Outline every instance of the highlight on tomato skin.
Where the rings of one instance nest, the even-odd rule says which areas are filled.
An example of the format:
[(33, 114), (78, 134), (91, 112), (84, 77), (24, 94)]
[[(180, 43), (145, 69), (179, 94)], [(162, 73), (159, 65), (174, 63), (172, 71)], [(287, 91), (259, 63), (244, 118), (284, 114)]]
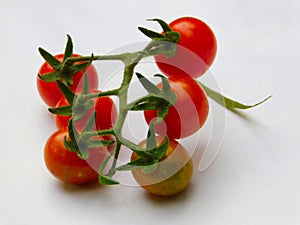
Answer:
[[(169, 138), (175, 139), (179, 139), (187, 137), (194, 134), (203, 127), (208, 117), (209, 109), (209, 105), (206, 94), (199, 84), (195, 80), (189, 76), (185, 75), (186, 76), (174, 76), (168, 78), (172, 91), (176, 94), (177, 100), (174, 105), (169, 108), (168, 114), (161, 123), (155, 125), (155, 129), (157, 133), (163, 136), (167, 134)], [(157, 119), (157, 110), (145, 110), (144, 115), (146, 122), (149, 124)], [(161, 89), (161, 83), (157, 85)]]
[(44, 160), (47, 168), (51, 174), (59, 180), (65, 183), (76, 184), (83, 184), (98, 181), (98, 169), (101, 163), (108, 155), (108, 151), (106, 147), (102, 147), (89, 150), (89, 156), (87, 160), (84, 160), (78, 157), (77, 153), (71, 151), (65, 148), (64, 143), (64, 137), (68, 134), (67, 129), (60, 129), (53, 133), (48, 139), (45, 145), (44, 150)]
[[(50, 107), (55, 107), (58, 101), (63, 97), (64, 97), (58, 86), (56, 82), (47, 82), (42, 80), (38, 77), (36, 79), (38, 92), (44, 103)], [(87, 75), (88, 73), (88, 78), (90, 86), (90, 88), (97, 89), (98, 87), (98, 74), (95, 67), (91, 64), (86, 70)], [(82, 89), (83, 85), (83, 77), (84, 73), (85, 72), (81, 71), (73, 75), (73, 84), (69, 87), (75, 92)], [(40, 68), (38, 74), (42, 76), (48, 73), (56, 71), (50, 66), (50, 64), (46, 62), (44, 62)], [(64, 55), (65, 54), (57, 54), (59, 55), (55, 55), (55, 56), (59, 61), (63, 61)], [(81, 55), (75, 54), (71, 55), (74, 57), (78, 57)]]
[[(169, 145), (167, 151), (165, 155), (153, 172), (149, 173), (144, 173), (142, 169), (132, 170), (132, 174), (137, 183), (144, 189), (151, 194), (164, 197), (176, 195), (180, 193), (187, 188), (189, 184), (193, 174), (193, 163), (191, 157), (189, 153), (177, 140), (169, 139)], [(163, 142), (165, 139), (161, 136), (157, 136), (156, 140), (158, 144)], [(132, 161), (138, 159), (138, 157), (133, 151), (131, 158)], [(138, 145), (145, 147), (146, 143), (146, 139)]]
[(201, 76), (210, 68), (213, 63), (217, 53), (217, 42), (216, 37), (212, 29), (203, 21), (199, 19), (192, 17), (182, 17), (172, 21), (169, 25), (172, 30), (180, 33), (180, 39), (177, 46), (177, 51), (175, 56), (171, 57), (166, 57), (165, 55), (161, 54), (154, 56), (155, 60), (158, 67), (165, 75), (170, 76), (175, 76), (188, 75), (194, 78), (197, 78)]

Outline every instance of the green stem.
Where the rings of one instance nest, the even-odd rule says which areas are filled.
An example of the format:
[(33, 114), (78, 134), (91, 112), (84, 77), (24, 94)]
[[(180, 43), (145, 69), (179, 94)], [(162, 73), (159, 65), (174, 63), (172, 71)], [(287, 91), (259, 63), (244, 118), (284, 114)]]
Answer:
[(125, 58), (122, 59), (125, 64), (124, 73), (122, 82), (120, 88), (114, 91), (118, 94), (119, 100), (119, 114), (118, 119), (113, 129), (116, 139), (117, 143), (116, 148), (114, 155), (114, 160), (109, 172), (107, 176), (113, 176), (116, 171), (116, 165), (120, 150), (121, 146), (123, 145), (133, 150), (140, 151), (144, 150), (143, 148), (135, 144), (123, 137), (122, 132), (123, 126), (129, 110), (128, 107), (128, 95), (129, 85), (132, 79), (134, 72), (135, 67), (138, 63), (144, 56), (144, 52), (146, 52), (149, 46), (145, 46), (147, 47), (142, 51), (137, 52), (132, 54), (127, 54)]
[(93, 131), (89, 132), (85, 132), (82, 134), (80, 135), (86, 135), (84, 136), (90, 138), (96, 136), (101, 136), (114, 135), (114, 130), (112, 129), (107, 129), (105, 130)]
[(116, 169), (117, 162), (119, 155), (121, 147), (121, 144), (119, 143), (117, 143), (115, 151), (114, 158), (112, 165), (107, 175), (108, 177), (112, 177), (115, 173), (116, 171), (115, 167)]
[(134, 151), (144, 151), (146, 150), (142, 147), (138, 145), (137, 145), (129, 140), (123, 137), (119, 137), (118, 142), (125, 146)]
[[(89, 56), (71, 57), (67, 58), (65, 62), (66, 65), (78, 62), (88, 61), (93, 60), (91, 61), (106, 60), (118, 60), (123, 62), (128, 65), (133, 63), (137, 64), (142, 58), (153, 56), (159, 54), (163, 54), (163, 52), (155, 52), (157, 51), (152, 52), (151, 49), (157, 46), (161, 45), (161, 41), (152, 40), (142, 51), (138, 51), (131, 53), (123, 53), (111, 55), (93, 55)], [(130, 60), (133, 59), (135, 60)]]
[(134, 151), (146, 151), (143, 147), (139, 146), (127, 139), (123, 137), (122, 132), (123, 127), (128, 113), (130, 109), (128, 102), (128, 92), (130, 83), (134, 74), (134, 70), (136, 65), (144, 58), (152, 55), (151, 51), (160, 44), (157, 42), (152, 40), (142, 51), (138, 51), (133, 53), (124, 53), (115, 55), (91, 56), (87, 56), (71, 58), (71, 57), (66, 60), (66, 62), (71, 64), (77, 62), (88, 61), (93, 60), (121, 60), (125, 65), (123, 74), (123, 78), (121, 84), (119, 88), (98, 93), (87, 94), (84, 98), (84, 100), (106, 96), (114, 95), (118, 96), (119, 100), (119, 115), (116, 123), (112, 129), (103, 130), (92, 132), (83, 132), (82, 135), (90, 138), (94, 136), (114, 135), (116, 139), (116, 147), (114, 155), (114, 160), (110, 169), (107, 176), (111, 177), (115, 174), (117, 161), (122, 145), (125, 146)]
[(85, 100), (89, 100), (89, 99), (101, 97), (108, 96), (114, 96), (112, 95), (118, 96), (119, 92), (119, 88), (117, 89), (115, 89), (102, 92), (94, 93), (89, 94), (85, 96)]
[(123, 79), (120, 88), (118, 89), (119, 103), (119, 116), (116, 124), (114, 128), (115, 133), (117, 137), (117, 140), (121, 138), (122, 136), (122, 129), (126, 118), (128, 113), (128, 106), (127, 108), (128, 102), (128, 95), (129, 85), (132, 79), (134, 73), (134, 69), (135, 67), (143, 57), (145, 52), (146, 52), (148, 47), (147, 45), (143, 51), (139, 51), (135, 53), (125, 55), (127, 56), (124, 60), (125, 64), (124, 73)]
[(127, 58), (129, 53), (120, 53), (122, 54), (108, 55), (99, 55), (93, 56), (95, 55), (90, 56), (72, 57), (66, 59), (66, 64), (68, 63), (72, 63), (86, 61), (94, 60), (92, 61), (101, 60), (118, 60), (123, 61)]

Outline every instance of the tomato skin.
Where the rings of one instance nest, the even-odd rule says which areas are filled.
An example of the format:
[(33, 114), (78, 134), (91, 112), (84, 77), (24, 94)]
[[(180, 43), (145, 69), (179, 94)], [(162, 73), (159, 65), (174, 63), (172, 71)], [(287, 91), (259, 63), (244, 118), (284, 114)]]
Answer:
[[(38, 91), (43, 101), (50, 107), (54, 107), (57, 103), (63, 96), (56, 82), (46, 82), (37, 77), (37, 85)], [(87, 74), (88, 74), (89, 84), (91, 88), (98, 88), (98, 75), (96, 70), (94, 66), (90, 65), (86, 70)], [(83, 74), (85, 74), (81, 71), (73, 75), (73, 85), (69, 87), (75, 92), (77, 89), (81, 89), (83, 85)], [(44, 62), (39, 70), (39, 74), (42, 76), (47, 73), (56, 71), (46, 62)], [(64, 54), (59, 54), (55, 56), (59, 61), (63, 61)], [(71, 55), (74, 57), (78, 57), (80, 55), (75, 54)]]
[(155, 60), (159, 68), (165, 75), (170, 76), (179, 76), (183, 74), (187, 74), (194, 78), (198, 78), (206, 72), (212, 64), (215, 58), (217, 51), (217, 43), (216, 38), (214, 33), (208, 25), (202, 21), (198, 19), (191, 17), (183, 17), (175, 20), (169, 24), (172, 30), (179, 32), (181, 37), (179, 42), (177, 46), (177, 52), (174, 57), (168, 58), (163, 55), (159, 55), (155, 56)]
[[(198, 83), (193, 79), (189, 76), (186, 75), (184, 76), (169, 77), (168, 79), (172, 90), (177, 96), (177, 100), (174, 105), (169, 108), (169, 111), (163, 122), (155, 125), (155, 129), (157, 133), (163, 136), (167, 134), (169, 138), (176, 139), (187, 137), (193, 134), (199, 130), (203, 126), (207, 119), (209, 111), (209, 106), (207, 98), (205, 93)], [(157, 110), (144, 110), (144, 116), (148, 124), (157, 117)], [(161, 83), (157, 86), (161, 88)]]
[[(192, 177), (193, 171), (193, 163), (190, 155), (186, 149), (179, 143), (175, 140), (169, 139), (169, 144), (168, 149), (165, 155), (162, 160), (158, 165), (156, 169), (151, 173), (147, 174), (143, 173), (141, 169), (131, 171), (134, 178), (141, 187), (153, 195), (165, 197), (170, 196), (176, 195), (183, 191), (188, 185)], [(156, 136), (157, 143), (161, 143), (164, 139), (162, 136)], [(130, 160), (135, 160), (139, 157), (133, 152)], [(138, 144), (145, 147), (146, 142), (145, 140)]]
[(64, 137), (68, 134), (66, 129), (60, 129), (53, 133), (49, 138), (46, 143), (44, 150), (44, 157), (45, 163), (48, 169), (55, 177), (61, 181), (66, 183), (77, 184), (81, 184), (98, 181), (98, 168), (102, 162), (108, 154), (108, 150), (104, 147), (92, 149), (89, 150), (89, 156), (87, 160), (84, 160), (78, 157), (77, 154), (65, 148), (64, 143)]
[[(113, 126), (116, 122), (118, 114), (116, 105), (115, 104), (111, 98), (107, 96), (105, 96), (93, 100), (94, 102), (94, 107), (91, 108), (81, 120), (75, 123), (76, 128), (80, 131), (83, 129), (86, 123), (91, 116), (94, 110), (96, 110), (95, 129), (96, 130), (103, 130), (112, 128)], [(54, 115), (56, 125), (58, 129), (63, 128), (68, 126), (69, 119), (71, 118), (70, 116), (66, 116)], [(69, 105), (66, 99), (63, 96), (58, 102), (56, 106), (57, 107)], [(101, 91), (93, 89), (92, 89), (91, 88), (90, 93), (97, 93)]]

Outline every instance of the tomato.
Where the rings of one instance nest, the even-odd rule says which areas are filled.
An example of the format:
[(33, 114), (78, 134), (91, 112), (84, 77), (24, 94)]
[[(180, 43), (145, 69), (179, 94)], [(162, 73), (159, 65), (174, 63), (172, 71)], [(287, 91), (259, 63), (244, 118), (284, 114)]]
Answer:
[(51, 135), (47, 141), (44, 150), (44, 159), (47, 167), (50, 172), (58, 179), (64, 182), (69, 183), (76, 184), (80, 184), (97, 181), (98, 179), (98, 169), (102, 161), (107, 157), (108, 153), (107, 149), (104, 147), (92, 149), (89, 150), (89, 156), (87, 160), (84, 160), (78, 157), (77, 153), (71, 151), (65, 148), (64, 143), (64, 137), (68, 134), (67, 129), (60, 129)]
[[(63, 96), (56, 82), (46, 82), (37, 77), (37, 85), (38, 91), (41, 97), (46, 104), (50, 107), (54, 107), (57, 103)], [(94, 66), (90, 65), (86, 70), (86, 71), (88, 75), (89, 83), (91, 88), (98, 88), (98, 75), (96, 70)], [(83, 72), (81, 71), (73, 75), (73, 84), (70, 88), (74, 91), (78, 90), (76, 89), (81, 89), (83, 84)], [(42, 76), (50, 72), (54, 72), (55, 71), (46, 61), (41, 67), (39, 70), (39, 74)], [(59, 61), (63, 61), (64, 54), (59, 54), (55, 56)], [(74, 54), (73, 53), (73, 57), (77, 57), (80, 55)]]
[[(76, 128), (80, 131), (83, 129), (87, 121), (88, 121), (92, 114), (95, 109), (96, 113), (95, 124), (95, 129), (98, 130), (103, 130), (112, 128), (115, 123), (117, 119), (117, 108), (113, 101), (110, 97), (106, 96), (95, 99), (93, 99), (94, 103), (94, 107), (91, 108), (82, 119), (75, 123)], [(60, 128), (67, 127), (70, 116), (66, 116), (54, 115), (55, 120), (57, 128)], [(59, 100), (59, 101), (56, 106), (57, 107), (69, 105), (66, 99), (64, 97)], [(90, 93), (96, 93), (100, 91), (93, 89), (92, 90), (91, 88)]]
[(169, 24), (171, 29), (180, 33), (180, 40), (177, 46), (177, 51), (175, 57), (168, 58), (163, 55), (159, 55), (155, 56), (155, 60), (159, 68), (165, 75), (170, 76), (178, 76), (183, 74), (187, 74), (194, 78), (197, 78), (204, 74), (212, 64), (215, 58), (217, 50), (217, 43), (215, 35), (211, 28), (207, 24), (200, 20), (192, 17), (183, 17), (175, 20)]
[[(153, 172), (149, 173), (143, 173), (142, 169), (134, 170), (132, 172), (134, 178), (140, 186), (150, 193), (159, 196), (170, 196), (178, 194), (186, 188), (190, 182), (193, 172), (193, 164), (190, 156), (186, 149), (179, 143), (175, 140), (169, 139), (169, 145), (166, 153), (162, 161), (158, 165)], [(139, 157), (134, 153), (132, 153), (131, 160), (135, 160)], [(156, 138), (158, 143), (160, 143), (165, 139), (159, 136)], [(145, 147), (146, 140), (140, 143), (140, 145)]]
[[(163, 122), (155, 125), (155, 129), (157, 133), (163, 136), (166, 134), (170, 137), (168, 138), (176, 139), (183, 138), (191, 135), (198, 131), (204, 124), (207, 119), (209, 111), (209, 106), (207, 98), (205, 93), (198, 83), (193, 79), (189, 76), (186, 75), (184, 76), (169, 77), (168, 79), (172, 90), (177, 96), (177, 100), (174, 105), (169, 108), (169, 111)], [(144, 113), (145, 118), (148, 124), (152, 121), (156, 119), (157, 115), (157, 110), (145, 110)], [(157, 86), (161, 88), (161, 83)]]

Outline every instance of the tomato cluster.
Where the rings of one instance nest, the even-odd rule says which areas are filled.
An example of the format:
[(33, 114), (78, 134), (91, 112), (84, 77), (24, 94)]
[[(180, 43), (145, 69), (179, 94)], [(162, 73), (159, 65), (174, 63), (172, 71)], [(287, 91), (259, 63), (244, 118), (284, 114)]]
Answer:
[[(157, 174), (145, 174), (140, 170), (132, 171), (134, 177), (141, 186), (151, 193), (164, 196), (173, 195), (183, 190), (191, 179), (193, 167), (191, 158), (186, 150), (176, 139), (184, 138), (194, 134), (204, 125), (209, 113), (209, 104), (205, 93), (199, 84), (195, 79), (204, 74), (212, 64), (216, 54), (216, 39), (212, 30), (201, 20), (190, 17), (183, 17), (170, 23), (169, 27), (180, 34), (180, 39), (177, 45), (177, 53), (171, 57), (161, 54), (155, 56), (155, 60), (158, 67), (167, 78), (171, 91), (176, 95), (176, 102), (168, 108), (168, 114), (161, 121), (158, 109), (143, 109), (145, 120), (149, 125), (153, 122), (158, 142), (162, 141), (163, 137), (168, 137), (168, 145), (165, 156), (161, 158), (161, 163), (166, 162), (166, 165), (177, 165), (178, 169), (164, 180), (152, 183)], [(109, 153), (107, 147), (101, 147), (89, 150), (88, 158), (82, 159), (78, 154), (67, 149), (65, 144), (69, 137), (67, 128), (70, 121), (71, 115), (54, 115), (56, 124), (58, 130), (50, 136), (45, 146), (45, 162), (50, 172), (61, 181), (78, 184), (96, 181), (98, 176), (99, 167)], [(94, 112), (96, 112), (94, 131), (112, 129), (117, 122), (118, 114), (117, 108), (110, 96), (104, 96), (89, 100), (93, 105), (80, 120), (74, 123), (76, 130), (82, 132)], [(62, 92), (57, 82), (47, 82), (41, 79), (44, 75), (54, 72), (55, 68), (46, 62), (41, 66), (37, 80), (37, 85), (40, 96), (49, 107), (62, 107), (70, 105), (70, 100)], [(102, 93), (98, 89), (98, 76), (95, 67), (91, 64), (85, 70), (89, 84), (89, 93)], [(77, 94), (81, 94), (83, 87), (83, 70), (73, 75), (73, 81), (70, 89)], [(62, 61), (66, 58), (63, 53), (55, 56), (58, 61)], [(133, 151), (131, 161), (137, 160), (139, 156)], [(162, 91), (164, 84), (160, 83), (156, 86)], [(139, 146), (145, 146), (145, 140)], [(80, 57), (73, 53), (72, 57)], [(155, 172), (159, 173), (160, 169)]]
[[(209, 108), (208, 102), (206, 94), (195, 79), (204, 74), (212, 64), (216, 55), (217, 47), (216, 38), (211, 28), (201, 20), (191, 17), (183, 17), (175, 20), (169, 24), (170, 28), (180, 34), (180, 39), (177, 45), (177, 51), (174, 57), (168, 57), (162, 54), (156, 55), (155, 60), (158, 67), (168, 77), (172, 90), (177, 96), (177, 101), (169, 110), (168, 114), (162, 123), (156, 125), (156, 131), (161, 135), (167, 134), (169, 138), (178, 139), (187, 137), (198, 131), (204, 124), (208, 116)], [(149, 123), (157, 118), (157, 110), (149, 110), (144, 113), (147, 123)], [(161, 87), (161, 83), (157, 86)]]
[[(98, 181), (98, 167), (108, 154), (108, 150), (107, 147), (102, 147), (95, 149), (89, 149), (89, 158), (85, 160), (81, 158), (74, 152), (67, 149), (64, 144), (64, 137), (68, 135), (67, 127), (71, 116), (59, 115), (54, 115), (54, 117), (57, 129), (49, 138), (45, 146), (45, 150), (44, 154), (46, 166), (53, 175), (60, 180), (67, 183), (80, 184)], [(90, 110), (88, 110), (83, 118), (74, 124), (77, 130), (82, 131), (85, 125), (91, 116), (93, 111), (96, 111), (96, 115), (94, 129), (95, 130), (112, 128), (116, 121), (117, 117), (117, 108), (111, 97), (105, 96), (92, 101), (93, 105)], [(37, 85), (39, 93), (43, 101), (50, 107), (58, 107), (70, 105), (69, 104), (56, 82), (47, 82), (42, 80), (40, 76), (56, 71), (47, 61), (41, 66), (37, 80)], [(89, 81), (90, 93), (96, 93), (101, 91), (98, 89), (98, 75), (95, 66), (91, 65), (86, 68), (86, 73)], [(83, 86), (83, 78), (84, 72), (81, 71), (73, 75), (73, 83), (70, 87), (71, 90), (77, 93), (81, 93)], [(64, 54), (59, 54), (54, 57), (60, 61), (64, 60)], [(78, 57), (79, 55), (73, 53), (72, 57)]]
[[(177, 46), (177, 51), (174, 57), (168, 57), (162, 54), (155, 56), (155, 60), (158, 67), (168, 78), (172, 91), (177, 95), (177, 100), (175, 104), (169, 108), (169, 112), (162, 122), (157, 123), (154, 128), (161, 137), (166, 135), (170, 138), (169, 147), (166, 154), (166, 159), (162, 162), (167, 168), (169, 163), (174, 165), (181, 166), (177, 170), (173, 168), (170, 175), (166, 176), (166, 172), (158, 172), (151, 174), (145, 174), (138, 170), (133, 171), (133, 176), (144, 189), (153, 194), (161, 196), (168, 196), (176, 194), (186, 188), (192, 176), (193, 166), (192, 161), (188, 153), (183, 146), (178, 143), (175, 139), (179, 139), (187, 137), (197, 132), (205, 123), (207, 119), (209, 111), (209, 106), (206, 94), (199, 84), (195, 79), (203, 75), (209, 68), (212, 64), (216, 55), (217, 45), (215, 35), (209, 26), (199, 19), (191, 17), (183, 17), (173, 21), (169, 25), (173, 31), (179, 32), (180, 36), (180, 40)], [(156, 121), (158, 116), (158, 110), (144, 110), (145, 121), (149, 124)], [(163, 174), (165, 176), (163, 180), (158, 180)], [(138, 158), (133, 152), (132, 159)], [(162, 82), (157, 87), (162, 88)]]

